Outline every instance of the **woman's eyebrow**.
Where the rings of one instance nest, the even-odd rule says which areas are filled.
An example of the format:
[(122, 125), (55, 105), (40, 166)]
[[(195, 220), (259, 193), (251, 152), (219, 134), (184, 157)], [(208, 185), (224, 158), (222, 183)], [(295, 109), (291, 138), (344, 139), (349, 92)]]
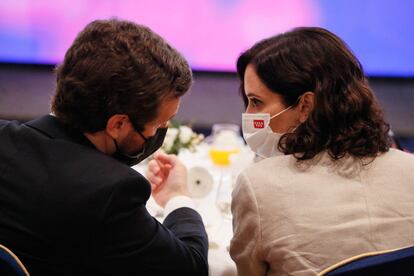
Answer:
[(255, 97), (259, 98), (261, 97), (253, 92), (247, 92), (246, 95), (248, 97)]

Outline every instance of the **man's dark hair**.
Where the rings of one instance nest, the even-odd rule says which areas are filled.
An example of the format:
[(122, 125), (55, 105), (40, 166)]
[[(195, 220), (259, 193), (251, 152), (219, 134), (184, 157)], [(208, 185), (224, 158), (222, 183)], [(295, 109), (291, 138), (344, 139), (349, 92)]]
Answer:
[(326, 150), (330, 155), (332, 159), (339, 159), (348, 154), (360, 158), (376, 156), (380, 153), (389, 150), (390, 140), (388, 135), (389, 125), (385, 122), (382, 111), (368, 83), (360, 63), (347, 46), (339, 37), (325, 29), (314, 27), (302, 27), (261, 41), (242, 54), (237, 61), (237, 69), (241, 82), (241, 94), (247, 107), (247, 99), (244, 89), (244, 76), (247, 65), (252, 64), (258, 76), (271, 91), (282, 96), (286, 106), (297, 105), (297, 99), (308, 90), (315, 93), (315, 106), (308, 119), (293, 132), (285, 134), (279, 142), (279, 147), (285, 154), (294, 154), (298, 160), (310, 159), (319, 153)]
[(74, 128), (84, 132), (95, 132), (105, 129), (107, 121), (114, 114), (127, 114), (137, 131), (143, 131), (145, 124), (156, 118), (161, 100), (168, 97), (179, 97), (189, 90), (192, 82), (192, 75), (190, 67), (184, 58), (162, 38), (147, 27), (130, 22), (116, 19), (109, 20), (96, 20), (87, 25), (84, 30), (80, 32), (66, 54), (63, 63), (56, 68), (57, 82), (56, 93), (52, 101), (52, 110), (58, 119)]

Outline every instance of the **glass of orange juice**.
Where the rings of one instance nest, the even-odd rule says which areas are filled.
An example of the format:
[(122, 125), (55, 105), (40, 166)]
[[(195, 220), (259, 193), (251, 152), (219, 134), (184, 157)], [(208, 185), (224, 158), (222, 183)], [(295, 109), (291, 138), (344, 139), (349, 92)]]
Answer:
[(209, 155), (212, 161), (215, 165), (222, 166), (226, 166), (230, 165), (230, 157), (232, 154), (236, 154), (240, 152), (240, 134), (239, 136), (240, 126), (233, 124), (214, 124), (212, 131), (212, 143), (209, 151)]
[(231, 201), (231, 195), (233, 183), (232, 164), (232, 156), (239, 154), (243, 142), (240, 136), (240, 126), (233, 124), (213, 124), (212, 134), (210, 137), (210, 142), (209, 157), (218, 170), (217, 171), (219, 177), (218, 182), (216, 198), (216, 205), (220, 211), (224, 218), (231, 218), (231, 213), (230, 209)]
[(212, 147), (209, 151), (209, 155), (214, 164), (220, 166), (226, 166), (230, 165), (230, 155), (232, 154), (236, 154), (240, 152), (240, 150), (236, 148), (231, 149), (219, 148)]

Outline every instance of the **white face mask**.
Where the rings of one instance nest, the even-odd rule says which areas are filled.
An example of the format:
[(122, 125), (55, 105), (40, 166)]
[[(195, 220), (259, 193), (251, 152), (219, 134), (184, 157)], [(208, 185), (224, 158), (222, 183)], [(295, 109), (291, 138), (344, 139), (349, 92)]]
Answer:
[(268, 158), (274, 156), (281, 155), (285, 154), (278, 149), (279, 140), (284, 133), (277, 133), (273, 132), (269, 125), (270, 120), (280, 115), (293, 107), (293, 105), (270, 117), (270, 113), (242, 113), (242, 126), (243, 136), (246, 142), (251, 149), (253, 151), (261, 158)]

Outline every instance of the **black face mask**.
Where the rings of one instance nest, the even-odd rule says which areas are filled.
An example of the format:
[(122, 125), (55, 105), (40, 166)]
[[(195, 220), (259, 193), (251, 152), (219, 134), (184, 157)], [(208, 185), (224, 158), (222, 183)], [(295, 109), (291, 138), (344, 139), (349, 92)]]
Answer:
[(134, 155), (129, 155), (125, 153), (121, 152), (117, 143), (114, 138), (114, 142), (116, 147), (116, 151), (113, 155), (114, 158), (123, 163), (129, 166), (133, 166), (137, 164), (149, 156), (161, 147), (164, 141), (167, 132), (167, 128), (159, 128), (155, 135), (147, 138), (143, 136), (140, 132), (138, 132), (145, 141), (142, 150), (138, 154)]

